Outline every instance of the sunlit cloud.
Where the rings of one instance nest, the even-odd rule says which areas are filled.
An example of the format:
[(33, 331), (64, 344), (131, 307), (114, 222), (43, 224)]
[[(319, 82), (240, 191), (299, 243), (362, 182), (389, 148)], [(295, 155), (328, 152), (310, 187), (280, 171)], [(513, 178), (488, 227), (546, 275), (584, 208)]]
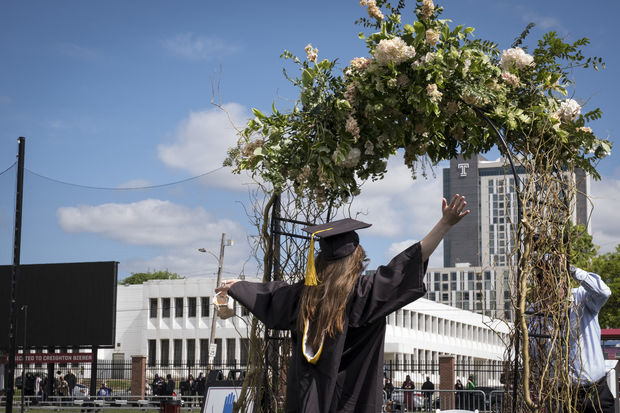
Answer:
[(191, 33), (180, 33), (166, 39), (162, 43), (163, 47), (174, 55), (187, 59), (194, 60), (201, 60), (205, 59), (218, 58), (224, 55), (232, 54), (238, 50), (237, 46), (229, 44), (218, 38), (205, 36), (195, 35)]

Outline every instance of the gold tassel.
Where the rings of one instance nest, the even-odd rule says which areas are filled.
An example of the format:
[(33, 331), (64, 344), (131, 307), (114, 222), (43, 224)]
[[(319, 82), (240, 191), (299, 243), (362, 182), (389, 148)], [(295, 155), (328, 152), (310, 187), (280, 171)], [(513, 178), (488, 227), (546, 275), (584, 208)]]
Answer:
[(305, 276), (305, 286), (317, 286), (320, 282), (317, 275), (315, 266), (314, 251), (314, 236), (318, 233), (331, 230), (334, 228), (329, 228), (321, 230), (312, 233), (310, 243), (309, 252), (306, 269)]

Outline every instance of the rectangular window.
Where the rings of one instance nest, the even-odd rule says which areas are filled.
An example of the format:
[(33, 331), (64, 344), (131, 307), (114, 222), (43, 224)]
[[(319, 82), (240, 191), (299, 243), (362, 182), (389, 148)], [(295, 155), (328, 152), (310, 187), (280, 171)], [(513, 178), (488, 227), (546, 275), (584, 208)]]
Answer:
[(171, 302), (170, 298), (162, 298), (162, 318), (170, 318), (170, 308)]
[(161, 366), (168, 366), (169, 364), (169, 340), (167, 339), (164, 339), (160, 340), (160, 360)]
[(181, 365), (182, 357), (182, 344), (183, 340), (181, 339), (174, 339), (173, 342), (173, 360), (174, 366), (179, 366)]
[(240, 362), (241, 366), (246, 366), (248, 362), (249, 346), (249, 339), (245, 338), (241, 338), (240, 341)]
[(196, 312), (197, 302), (196, 297), (188, 297), (188, 317), (192, 318), (196, 317)]
[(209, 340), (207, 339), (200, 339), (200, 365), (203, 366), (209, 365), (208, 364), (209, 344)]
[(149, 314), (150, 318), (157, 318), (157, 311), (158, 309), (157, 300), (158, 302), (157, 298), (150, 298), (149, 303), (150, 301), (150, 304), (149, 309), (150, 307)]
[(156, 350), (156, 340), (148, 340), (148, 365), (151, 366), (155, 366), (156, 362), (157, 355)]
[(216, 348), (216, 352), (214, 360), (214, 364), (217, 365), (221, 365), (222, 363), (222, 339), (215, 339)]
[(187, 339), (186, 342), (186, 353), (187, 367), (191, 367), (195, 365), (195, 348), (196, 340), (194, 339)]
[(228, 366), (232, 367), (236, 367), (236, 361), (237, 363), (236, 356), (236, 339), (232, 338), (228, 338), (227, 340), (226, 338), (226, 354), (227, 362)]
[(209, 317), (210, 311), (209, 297), (201, 297), (201, 317)]
[(175, 300), (175, 317), (179, 318), (183, 317), (183, 307), (184, 301), (183, 297), (176, 297)]
[(448, 273), (443, 273), (442, 276), (442, 281), (448, 281)]

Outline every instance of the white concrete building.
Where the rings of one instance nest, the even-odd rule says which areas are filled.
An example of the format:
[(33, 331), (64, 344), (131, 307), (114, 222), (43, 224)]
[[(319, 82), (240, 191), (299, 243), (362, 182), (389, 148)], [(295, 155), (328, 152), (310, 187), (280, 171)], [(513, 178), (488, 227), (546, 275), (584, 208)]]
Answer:
[[(118, 286), (117, 311), (116, 349), (100, 350), (99, 357), (110, 359), (115, 352), (117, 356), (145, 355), (148, 362), (167, 360), (172, 364), (193, 360), (199, 364), (207, 362), (215, 280), (211, 278), (189, 278), (177, 280), (153, 280), (140, 285)], [(385, 343), (385, 362), (408, 363), (437, 362), (440, 355), (455, 355), (457, 363), (493, 360), (499, 364), (504, 354), (508, 327), (485, 316), (424, 299), (420, 299), (389, 315)], [(240, 306), (234, 305), (236, 316), (225, 320), (218, 319), (215, 333), (217, 346), (216, 363), (244, 365), (247, 361), (248, 316)]]

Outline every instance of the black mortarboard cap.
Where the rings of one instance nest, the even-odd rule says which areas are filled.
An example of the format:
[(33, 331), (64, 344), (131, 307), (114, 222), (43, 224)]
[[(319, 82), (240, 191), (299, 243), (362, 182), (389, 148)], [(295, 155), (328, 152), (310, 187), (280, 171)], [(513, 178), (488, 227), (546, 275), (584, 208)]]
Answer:
[(311, 238), (305, 276), (305, 285), (312, 286), (316, 286), (320, 281), (317, 277), (314, 260), (314, 237), (319, 235), (322, 257), (327, 260), (333, 260), (346, 257), (354, 252), (359, 243), (359, 237), (355, 230), (369, 227), (371, 224), (366, 223), (348, 218), (319, 225), (303, 228), (303, 230), (311, 234)]
[(333, 260), (345, 257), (353, 253), (355, 249), (359, 244), (359, 237), (355, 230), (366, 228), (372, 226), (370, 224), (349, 218), (339, 220), (319, 225), (303, 228), (303, 230), (320, 238), (320, 245), (323, 258), (327, 260)]

